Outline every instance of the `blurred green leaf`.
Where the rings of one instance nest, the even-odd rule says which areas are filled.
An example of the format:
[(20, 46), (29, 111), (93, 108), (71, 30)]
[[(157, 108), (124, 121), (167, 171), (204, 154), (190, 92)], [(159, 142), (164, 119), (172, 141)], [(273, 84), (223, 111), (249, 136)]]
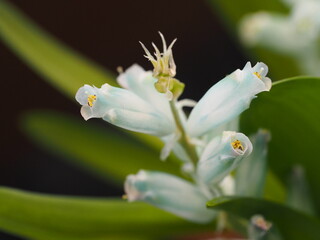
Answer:
[(207, 203), (207, 206), (210, 208), (222, 210), (238, 215), (249, 220), (253, 215), (260, 214), (264, 216), (266, 220), (271, 221), (280, 231), (283, 239), (298, 240), (316, 240), (320, 239), (320, 221), (317, 219), (303, 213), (290, 208), (284, 205), (274, 202), (262, 199), (234, 197), (222, 197), (213, 200)]
[[(67, 47), (42, 30), (13, 6), (6, 1), (0, 0), (0, 35), (6, 44), (31, 67), (52, 85), (74, 100), (75, 93), (82, 85), (87, 84), (98, 86), (98, 87), (105, 83), (118, 86), (112, 74), (98, 66), (91, 61), (81, 56), (76, 52)], [(162, 147), (162, 142), (155, 137), (131, 132), (132, 135), (142, 141), (147, 145), (159, 151)]]
[(292, 171), (289, 178), (288, 190), (288, 194), (286, 203), (293, 208), (295, 208), (300, 211), (304, 212), (310, 215), (314, 215), (315, 211), (313, 210), (315, 209), (313, 201), (310, 195), (309, 183), (306, 181), (305, 176), (304, 170), (301, 166), (297, 165), (292, 168)]
[(277, 82), (273, 86), (270, 92), (261, 93), (252, 103), (250, 109), (243, 114), (241, 120), (241, 130), (248, 134), (253, 133), (260, 128), (268, 129), (271, 133), (271, 138), (268, 156), (270, 166), (274, 173), (281, 179), (283, 183), (287, 182), (290, 173), (293, 165), (299, 164), (305, 169), (306, 177), (311, 187), (311, 194), (315, 199), (315, 205), (320, 207), (320, 190), (319, 186), (320, 178), (320, 173), (319, 151), (318, 153), (319, 146), (320, 126), (319, 122), (320, 114), (320, 78), (302, 77), (298, 77)]
[(159, 159), (159, 152), (151, 150), (131, 137), (110, 128), (97, 126), (89, 122), (63, 115), (55, 112), (46, 111), (33, 111), (23, 117), (21, 122), (23, 128), (35, 141), (54, 153), (64, 154), (67, 159), (92, 171), (100, 173), (101, 176), (109, 180), (113, 178), (117, 183), (122, 184), (126, 176), (131, 173), (135, 173), (141, 168), (146, 169), (163, 171), (179, 175), (180, 171), (178, 166), (169, 161), (164, 162)]
[(283, 203), (286, 201), (287, 193), (283, 183), (270, 171), (268, 171), (266, 177), (266, 182), (264, 192), (264, 198), (266, 198), (266, 199), (278, 202)]
[(109, 83), (115, 85), (114, 77), (107, 71), (81, 56), (77, 53), (64, 45), (43, 31), (16, 9), (4, 0), (0, 0), (0, 35), (7, 45), (31, 67), (52, 85), (73, 99), (78, 88), (86, 83), (100, 87), (104, 83)]
[(158, 239), (170, 235), (194, 232), (207, 228), (206, 226), (189, 223), (177, 217), (158, 209), (144, 203), (129, 203), (123, 200), (96, 198), (59, 197), (41, 194), (36, 194), (2, 187), (0, 190), (0, 229), (6, 232), (34, 239), (58, 240), (78, 240), (83, 239), (88, 240), (117, 239)]
[[(288, 10), (281, 0), (269, 0), (264, 2), (253, 0), (243, 0), (240, 2), (235, 1), (217, 0), (209, 0), (209, 3), (216, 14), (219, 15), (227, 29), (229, 29), (230, 35), (235, 42), (239, 45), (244, 45), (239, 42), (238, 29), (241, 20), (245, 15), (254, 13), (260, 11), (264, 11), (288, 14)], [(301, 75), (301, 73), (293, 59), (287, 56), (282, 55), (268, 49), (263, 48), (259, 47), (249, 48), (242, 46), (244, 54), (248, 56), (251, 60), (261, 61), (267, 64), (274, 81), (281, 79), (299, 75)]]

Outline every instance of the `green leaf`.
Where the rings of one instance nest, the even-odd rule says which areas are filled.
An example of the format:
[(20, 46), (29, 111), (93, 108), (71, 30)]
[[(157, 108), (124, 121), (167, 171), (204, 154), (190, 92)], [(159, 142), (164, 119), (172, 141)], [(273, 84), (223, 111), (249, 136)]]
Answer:
[(0, 35), (6, 44), (32, 68), (52, 85), (73, 99), (78, 88), (86, 83), (100, 87), (104, 83), (109, 83), (115, 85), (114, 77), (109, 72), (105, 70), (81, 56), (76, 52), (67, 47), (43, 31), (10, 4), (4, 0), (0, 0)]
[(265, 219), (272, 222), (279, 230), (283, 238), (283, 239), (298, 240), (304, 239), (305, 240), (316, 240), (320, 239), (320, 221), (317, 219), (303, 213), (290, 208), (284, 205), (274, 202), (266, 200), (260, 199), (251, 198), (231, 197), (222, 197), (213, 200), (207, 203), (207, 207), (215, 209), (222, 210), (235, 214), (244, 218), (249, 219), (254, 215), (259, 214), (263, 215)]
[(165, 236), (198, 231), (208, 227), (189, 223), (177, 217), (162, 211), (144, 203), (129, 203), (123, 200), (96, 198), (60, 197), (40, 194), (36, 194), (2, 187), (0, 190), (0, 229), (6, 232), (34, 239), (58, 240), (77, 240), (84, 239), (88, 240), (117, 239), (152, 239), (163, 238)]
[(275, 201), (277, 202), (284, 203), (286, 200), (286, 195), (287, 193), (283, 183), (270, 171), (268, 171), (266, 177), (266, 182), (264, 191), (264, 195), (263, 197), (269, 200)]
[(178, 166), (169, 161), (165, 163), (159, 159), (159, 152), (151, 150), (135, 139), (125, 134), (106, 127), (101, 127), (86, 121), (57, 113), (48, 111), (47, 112), (36, 111), (28, 113), (23, 117), (21, 122), (23, 128), (35, 141), (54, 153), (60, 153), (67, 157), (67, 159), (87, 169), (92, 171), (109, 180), (112, 179), (117, 183), (122, 184), (126, 176), (131, 173), (136, 173), (139, 169), (158, 170), (167, 172), (179, 175)]
[(300, 164), (305, 170), (306, 178), (311, 187), (311, 196), (314, 197), (316, 206), (320, 206), (320, 187), (319, 189), (320, 175), (319, 150), (320, 123), (319, 125), (320, 111), (320, 78), (304, 77), (298, 77), (277, 82), (273, 86), (270, 92), (261, 93), (252, 103), (250, 109), (243, 114), (241, 120), (241, 130), (248, 134), (253, 133), (260, 128), (268, 129), (271, 133), (271, 138), (268, 156), (269, 164), (274, 173), (281, 179), (283, 183), (287, 182), (290, 173), (293, 165)]
[[(288, 10), (281, 0), (269, 0), (264, 2), (253, 0), (232, 1), (220, 0), (210, 0), (209, 2), (211, 6), (215, 13), (219, 15), (227, 29), (231, 30), (229, 32), (232, 39), (240, 45), (238, 33), (238, 27), (242, 18), (246, 15), (261, 11), (273, 12), (287, 14)], [(249, 57), (247, 58), (253, 59), (257, 61), (261, 61), (267, 64), (269, 68), (271, 74), (274, 81), (281, 79), (299, 75), (302, 73), (298, 68), (297, 64), (291, 57), (282, 55), (273, 51), (264, 48), (258, 47), (253, 48), (244, 48), (243, 53)], [(282, 64), (285, 62), (287, 64)]]

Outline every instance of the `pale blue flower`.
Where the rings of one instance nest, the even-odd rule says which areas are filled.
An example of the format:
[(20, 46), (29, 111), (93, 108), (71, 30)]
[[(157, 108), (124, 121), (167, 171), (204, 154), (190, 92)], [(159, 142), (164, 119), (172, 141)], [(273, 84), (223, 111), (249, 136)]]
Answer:
[(211, 197), (205, 195), (200, 189), (200, 188), (182, 179), (172, 175), (160, 172), (140, 170), (137, 175), (128, 175), (125, 184), (125, 193), (129, 201), (136, 201), (138, 200), (147, 202), (162, 209), (194, 222), (203, 223), (209, 222), (216, 216), (216, 212), (206, 208), (206, 203)]
[(170, 110), (168, 101), (164, 95), (156, 91), (153, 85), (156, 80), (152, 76), (152, 72), (145, 72), (142, 68), (137, 65), (133, 65), (124, 73), (120, 74), (117, 81), (125, 88), (119, 88), (104, 84), (100, 89), (86, 85), (78, 90), (76, 97), (77, 101), (82, 105), (81, 114), (86, 120), (93, 117), (102, 118), (112, 124), (133, 131), (145, 133), (161, 137), (172, 134), (176, 129), (174, 121)]
[(253, 68), (249, 61), (245, 66), (243, 70), (237, 70), (227, 76), (208, 90), (206, 94), (204, 95), (193, 109), (187, 121), (187, 130), (191, 137), (197, 137), (202, 135), (224, 123), (226, 123), (230, 121), (248, 108), (252, 99), (256, 97), (257, 94), (263, 91), (269, 91), (271, 87), (271, 80), (266, 75), (268, 71), (268, 67), (263, 63), (257, 63)]
[(233, 170), (238, 166), (242, 159), (248, 156), (252, 151), (252, 145), (249, 139), (243, 134), (230, 131), (225, 131), (222, 135), (215, 138), (208, 144), (204, 150), (198, 163), (197, 170), (197, 177), (203, 182), (208, 185), (213, 185), (218, 183)]

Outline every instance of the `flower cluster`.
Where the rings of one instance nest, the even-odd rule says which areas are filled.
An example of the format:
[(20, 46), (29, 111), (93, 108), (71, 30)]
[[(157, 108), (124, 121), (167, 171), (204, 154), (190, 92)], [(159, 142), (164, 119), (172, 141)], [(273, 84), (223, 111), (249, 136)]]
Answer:
[[(92, 118), (100, 118), (116, 126), (133, 131), (158, 136), (165, 144), (160, 157), (164, 160), (172, 150), (181, 161), (182, 169), (193, 181), (190, 181), (162, 172), (140, 170), (137, 174), (128, 176), (125, 183), (126, 198), (130, 201), (144, 201), (180, 216), (191, 221), (203, 223), (211, 220), (216, 216), (216, 212), (206, 209), (206, 201), (224, 194), (230, 194), (234, 192), (233, 180), (230, 173), (252, 153), (253, 147), (248, 137), (237, 131), (238, 116), (249, 107), (251, 100), (255, 98), (258, 93), (271, 90), (271, 80), (267, 77), (268, 67), (261, 62), (252, 67), (248, 61), (243, 70), (238, 69), (210, 88), (198, 103), (188, 99), (177, 101), (185, 85), (175, 78), (176, 68), (173, 58), (172, 50), (173, 42), (168, 48), (162, 34), (160, 34), (163, 42), (163, 52), (161, 53), (155, 45), (155, 59), (143, 44), (146, 56), (151, 62), (154, 68), (153, 72), (145, 70), (135, 64), (118, 76), (117, 81), (122, 88), (115, 87), (105, 84), (100, 88), (93, 87), (86, 85), (80, 88), (76, 95), (76, 100), (82, 105), (81, 113), (85, 120)], [(185, 106), (194, 107), (188, 117), (183, 110)], [(261, 150), (266, 145), (264, 141)]]
[(263, 11), (245, 16), (240, 25), (240, 36), (245, 44), (250, 47), (257, 46), (261, 46), (292, 57), (296, 60), (301, 69), (305, 74), (320, 75), (319, 67), (320, 61), (319, 49), (318, 45), (320, 34), (320, 17), (319, 13), (320, 9), (320, 1), (316, 0), (281, 0), (287, 5), (290, 10), (289, 15), (277, 13), (272, 13)]

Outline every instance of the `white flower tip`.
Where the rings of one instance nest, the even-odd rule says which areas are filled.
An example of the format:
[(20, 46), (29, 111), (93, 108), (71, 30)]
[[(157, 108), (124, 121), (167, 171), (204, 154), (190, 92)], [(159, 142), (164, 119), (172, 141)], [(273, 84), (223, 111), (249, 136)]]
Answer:
[(145, 70), (139, 65), (135, 63), (134, 64), (125, 70), (124, 72), (120, 73), (118, 77), (117, 78), (117, 82), (122, 88), (129, 89), (130, 87), (130, 80), (132, 83), (132, 79), (134, 79), (138, 81), (143, 74), (145, 74)]
[(272, 83), (271, 79), (266, 76), (268, 72), (268, 66), (264, 63), (262, 62), (258, 62), (252, 69), (255, 76), (257, 77), (264, 83), (265, 87), (264, 91), (269, 91), (271, 89), (272, 85)]
[(129, 202), (140, 200), (141, 200), (144, 198), (145, 194), (138, 189), (137, 185), (140, 184), (146, 180), (147, 176), (146, 172), (144, 170), (140, 170), (136, 175), (132, 174), (128, 175), (125, 181), (124, 186), (125, 195)]
[(106, 83), (102, 85), (100, 89), (101, 93), (105, 94), (106, 96), (109, 92), (113, 87), (110, 85)]
[(252, 144), (248, 137), (246, 135), (232, 131), (225, 131), (224, 130), (222, 139), (225, 139), (222, 141), (229, 141), (233, 151), (235, 155), (237, 155), (248, 156), (252, 151)]
[(88, 106), (82, 106), (80, 112), (82, 116), (86, 121), (93, 117), (92, 111), (90, 107)]

